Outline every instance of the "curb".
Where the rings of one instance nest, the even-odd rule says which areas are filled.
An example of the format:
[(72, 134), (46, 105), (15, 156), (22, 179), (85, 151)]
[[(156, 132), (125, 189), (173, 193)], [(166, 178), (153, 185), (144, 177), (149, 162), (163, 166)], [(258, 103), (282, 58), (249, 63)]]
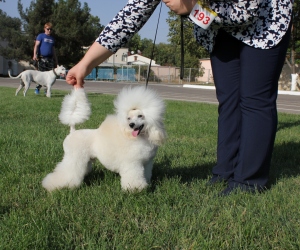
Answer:
[[(183, 84), (183, 87), (192, 88), (210, 89), (212, 90), (216, 88), (214, 86), (210, 86), (196, 85), (187, 84)], [(298, 96), (296, 95), (300, 96), (300, 91), (286, 91), (280, 90), (279, 89), (278, 94), (289, 95), (294, 95)]]

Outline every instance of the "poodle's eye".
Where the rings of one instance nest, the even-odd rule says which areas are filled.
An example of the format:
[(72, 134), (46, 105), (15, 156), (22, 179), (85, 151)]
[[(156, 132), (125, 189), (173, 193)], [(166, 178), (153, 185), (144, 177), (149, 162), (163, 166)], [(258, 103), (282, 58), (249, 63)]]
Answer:
[(130, 117), (128, 117), (127, 120), (130, 120)]
[(143, 118), (143, 115), (138, 115), (138, 118)]

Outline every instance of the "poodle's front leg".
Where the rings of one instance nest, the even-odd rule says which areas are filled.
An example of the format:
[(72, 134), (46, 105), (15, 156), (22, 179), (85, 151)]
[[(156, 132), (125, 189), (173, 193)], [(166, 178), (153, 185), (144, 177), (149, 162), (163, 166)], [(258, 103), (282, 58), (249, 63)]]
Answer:
[(130, 163), (132, 164), (122, 166), (122, 167), (119, 174), (120, 174), (121, 178), (121, 186), (123, 190), (132, 191), (140, 191), (147, 187), (148, 185), (147, 178), (146, 180), (144, 166), (140, 164), (134, 164)]
[(53, 172), (47, 175), (42, 182), (43, 187), (49, 191), (52, 191), (56, 189), (60, 189), (66, 187), (71, 188), (75, 188), (80, 186), (84, 178), (84, 176), (90, 172), (92, 167), (92, 163), (88, 161), (91, 159), (84, 157), (74, 157), (74, 155), (65, 155), (62, 162), (58, 163), (56, 167)]

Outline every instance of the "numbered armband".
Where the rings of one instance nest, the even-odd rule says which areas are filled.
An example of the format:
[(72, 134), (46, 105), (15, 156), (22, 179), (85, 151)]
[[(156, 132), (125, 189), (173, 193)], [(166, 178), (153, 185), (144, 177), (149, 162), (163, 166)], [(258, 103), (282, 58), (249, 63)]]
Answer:
[(200, 1), (197, 1), (197, 2), (189, 16), (189, 17), (193, 22), (199, 26), (204, 29), (207, 29), (210, 25), (217, 15), (217, 13), (216, 13), (210, 9)]

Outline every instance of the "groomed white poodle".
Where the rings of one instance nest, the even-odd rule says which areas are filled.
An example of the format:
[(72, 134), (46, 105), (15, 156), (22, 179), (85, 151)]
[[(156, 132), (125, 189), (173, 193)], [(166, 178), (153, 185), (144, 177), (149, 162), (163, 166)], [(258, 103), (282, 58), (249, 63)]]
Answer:
[(119, 173), (121, 177), (121, 186), (123, 190), (134, 191), (140, 191), (148, 186), (152, 175), (153, 161), (159, 146), (165, 141), (166, 135), (163, 122), (165, 107), (163, 100), (152, 90), (143, 86), (123, 88), (114, 102), (115, 110), (115, 114), (108, 115), (98, 129), (89, 129), (75, 130), (75, 125), (88, 119), (90, 114), (90, 106), (83, 89), (73, 90), (71, 94), (65, 97), (59, 117), (62, 123), (71, 126), (70, 134), (66, 137), (63, 144), (64, 154), (63, 160), (57, 165), (53, 172), (48, 174), (44, 179), (42, 183), (43, 187), (50, 191), (63, 188), (75, 188), (81, 185), (85, 176), (92, 170), (92, 160), (96, 158), (109, 170)]

